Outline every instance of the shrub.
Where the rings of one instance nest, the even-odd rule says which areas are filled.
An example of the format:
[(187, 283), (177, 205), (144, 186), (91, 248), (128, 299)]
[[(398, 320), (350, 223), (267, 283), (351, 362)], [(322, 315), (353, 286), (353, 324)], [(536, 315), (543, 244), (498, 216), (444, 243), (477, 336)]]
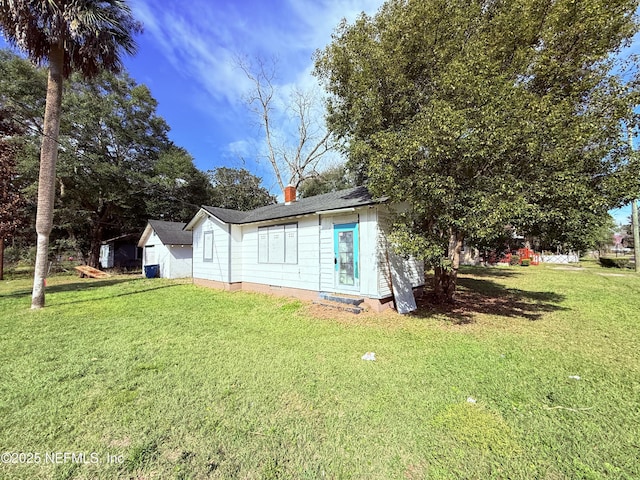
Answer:
[(526, 267), (530, 266), (531, 260), (531, 259), (526, 258), (528, 259), (522, 259), (521, 263), (521, 266), (526, 266)]
[(9, 246), (4, 249), (4, 259), (5, 263), (9, 265), (16, 264), (20, 261), (24, 250), (19, 247)]
[(520, 262), (520, 257), (517, 255), (512, 255), (509, 264), (512, 266), (518, 265)]
[(602, 267), (609, 268), (626, 268), (630, 267), (630, 258), (622, 258), (600, 257), (599, 261)]

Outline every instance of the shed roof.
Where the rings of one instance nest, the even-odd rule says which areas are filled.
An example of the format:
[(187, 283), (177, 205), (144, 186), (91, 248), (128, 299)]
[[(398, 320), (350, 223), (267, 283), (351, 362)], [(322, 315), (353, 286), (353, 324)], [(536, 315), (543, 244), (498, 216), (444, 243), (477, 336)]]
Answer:
[(278, 204), (270, 205), (253, 210), (245, 212), (208, 206), (202, 206), (203, 209), (223, 222), (229, 224), (244, 224), (275, 220), (328, 211), (365, 206), (384, 202), (387, 198), (374, 199), (366, 187), (361, 186), (302, 199), (288, 204)]
[(192, 245), (192, 235), (191, 231), (185, 231), (184, 228), (186, 224), (179, 222), (173, 222), (158, 220), (149, 220), (148, 223), (165, 246), (166, 245)]

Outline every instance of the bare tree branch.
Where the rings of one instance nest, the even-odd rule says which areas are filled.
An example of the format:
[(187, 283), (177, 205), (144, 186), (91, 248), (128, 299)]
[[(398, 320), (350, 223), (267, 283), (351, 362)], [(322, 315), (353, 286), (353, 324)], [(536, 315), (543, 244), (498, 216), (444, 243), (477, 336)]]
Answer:
[(313, 93), (295, 88), (290, 96), (288, 105), (286, 110), (290, 118), (296, 125), (297, 137), (293, 140), (277, 139), (276, 133), (277, 129), (274, 124), (276, 93), (276, 60), (268, 66), (263, 59), (258, 58), (253, 65), (245, 59), (238, 59), (237, 64), (253, 84), (253, 88), (246, 98), (250, 111), (257, 116), (264, 131), (269, 160), (280, 188), (283, 192), (286, 185), (284, 179), (288, 177), (287, 183), (297, 187), (307, 178), (317, 175), (316, 168), (323, 156), (334, 149), (330, 135), (324, 127), (322, 113), (315, 114), (316, 97)]

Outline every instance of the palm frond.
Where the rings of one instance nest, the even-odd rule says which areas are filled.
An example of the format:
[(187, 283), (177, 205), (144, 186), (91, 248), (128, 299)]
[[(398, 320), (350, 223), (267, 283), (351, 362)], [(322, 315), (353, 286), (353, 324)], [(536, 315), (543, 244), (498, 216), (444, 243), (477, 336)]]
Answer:
[(133, 18), (128, 2), (121, 0), (0, 0), (0, 27), (9, 43), (25, 51), (30, 58), (39, 63), (47, 60), (52, 45), (62, 42), (66, 53), (64, 71), (66, 77), (73, 71), (77, 71), (86, 77), (93, 77), (103, 70), (118, 72), (122, 67), (122, 56), (126, 54), (133, 55), (136, 51), (135, 35), (143, 30), (141, 24)]

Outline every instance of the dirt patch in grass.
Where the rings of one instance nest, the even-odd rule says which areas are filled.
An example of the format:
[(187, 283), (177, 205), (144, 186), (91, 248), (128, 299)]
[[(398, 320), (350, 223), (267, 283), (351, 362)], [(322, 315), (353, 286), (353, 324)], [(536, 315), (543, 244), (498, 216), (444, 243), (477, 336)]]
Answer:
[(533, 292), (511, 289), (505, 289), (500, 292), (484, 292), (471, 279), (465, 279), (466, 287), (459, 288), (456, 294), (454, 303), (448, 304), (436, 304), (433, 293), (427, 293), (417, 299), (418, 309), (415, 315), (421, 317), (429, 317), (439, 315), (447, 316), (454, 324), (467, 324), (475, 322), (479, 314), (494, 315), (511, 318), (522, 318), (533, 321), (538, 320), (547, 313), (563, 309), (559, 304), (564, 296), (548, 292)]
[(131, 444), (131, 439), (129, 436), (125, 436), (125, 437), (114, 439), (108, 442), (108, 446), (111, 448), (127, 448), (132, 445)]
[(567, 309), (559, 304), (565, 299), (563, 295), (550, 292), (541, 292), (507, 288), (491, 279), (467, 276), (460, 278), (454, 302), (450, 304), (437, 304), (432, 292), (426, 292), (416, 300), (418, 309), (410, 315), (400, 315), (395, 310), (389, 309), (382, 312), (365, 311), (359, 314), (352, 313), (310, 303), (303, 311), (313, 318), (331, 320), (352, 325), (373, 325), (382, 326), (386, 324), (395, 326), (402, 325), (405, 319), (418, 318), (446, 319), (449, 325), (467, 325), (476, 323), (482, 316), (496, 316), (506, 318), (519, 318), (531, 321), (540, 320), (546, 313)]
[(305, 313), (313, 318), (324, 320), (334, 320), (343, 323), (347, 323), (353, 325), (377, 324), (392, 323), (396, 323), (404, 317), (392, 309), (388, 309), (382, 312), (376, 312), (369, 310), (365, 310), (358, 314), (325, 306), (318, 304), (313, 304), (309, 303), (304, 310)]

